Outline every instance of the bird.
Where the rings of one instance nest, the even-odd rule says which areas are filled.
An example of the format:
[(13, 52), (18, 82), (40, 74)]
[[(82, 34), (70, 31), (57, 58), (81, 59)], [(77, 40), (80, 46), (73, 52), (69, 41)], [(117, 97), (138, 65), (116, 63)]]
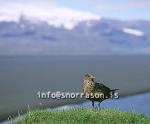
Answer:
[(114, 89), (112, 90), (108, 87), (101, 83), (99, 83), (95, 81), (95, 77), (91, 74), (90, 73), (86, 73), (84, 76), (83, 83), (83, 93), (86, 98), (92, 101), (92, 105), (94, 109), (94, 102), (99, 102), (98, 106), (100, 109), (100, 103), (105, 100), (111, 98), (112, 98), (115, 93), (116, 90), (120, 90), (118, 89)]

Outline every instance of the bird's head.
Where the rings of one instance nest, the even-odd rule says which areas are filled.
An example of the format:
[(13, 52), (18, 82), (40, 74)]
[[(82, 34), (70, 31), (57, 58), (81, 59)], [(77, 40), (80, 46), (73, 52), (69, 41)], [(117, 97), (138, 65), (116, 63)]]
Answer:
[(88, 73), (86, 75), (85, 73), (84, 80), (92, 80), (92, 82), (95, 78), (92, 74)]

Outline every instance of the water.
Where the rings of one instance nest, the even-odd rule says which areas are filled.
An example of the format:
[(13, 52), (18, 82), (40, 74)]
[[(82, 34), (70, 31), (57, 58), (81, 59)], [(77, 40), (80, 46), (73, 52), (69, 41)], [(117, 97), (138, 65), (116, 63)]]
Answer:
[[(130, 96), (124, 98), (114, 99), (110, 99), (106, 100), (101, 103), (101, 109), (107, 108), (114, 109), (122, 111), (127, 111), (135, 113), (144, 114), (148, 116), (150, 116), (150, 92), (148, 93), (144, 93), (136, 95)], [(81, 108), (86, 108), (91, 109), (93, 108), (91, 102), (85, 102), (81, 104), (79, 104), (67, 105), (58, 107), (54, 109), (60, 110), (64, 109)], [(98, 103), (95, 102), (95, 108), (98, 108)]]
[[(103, 82), (103, 83), (111, 88), (120, 88), (119, 95), (122, 96), (138, 93), (138, 92), (142, 92), (149, 91), (150, 87), (150, 56), (58, 56), (28, 57), (22, 57), (18, 56), (11, 57), (1, 56), (0, 59), (0, 119), (4, 118), (4, 115), (11, 115), (17, 111), (26, 110), (28, 105), (32, 108), (49, 103), (49, 107), (59, 101), (47, 100), (39, 100), (37, 97), (37, 92), (40, 91), (46, 92), (44, 91), (72, 91), (77, 92), (82, 90), (82, 86), (83, 76), (86, 72), (90, 72), (94, 74), (97, 81)], [(58, 102), (61, 104), (61, 101)]]

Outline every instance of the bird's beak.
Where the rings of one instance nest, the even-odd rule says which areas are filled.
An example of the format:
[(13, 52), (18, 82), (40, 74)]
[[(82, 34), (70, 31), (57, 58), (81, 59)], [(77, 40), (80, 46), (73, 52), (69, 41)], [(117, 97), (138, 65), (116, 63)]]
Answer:
[(92, 78), (95, 79), (94, 75)]

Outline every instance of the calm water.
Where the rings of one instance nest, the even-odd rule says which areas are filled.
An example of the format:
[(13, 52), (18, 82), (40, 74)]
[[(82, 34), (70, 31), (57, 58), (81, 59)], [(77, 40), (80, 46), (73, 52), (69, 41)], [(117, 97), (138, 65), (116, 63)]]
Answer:
[[(123, 111), (127, 111), (137, 113), (144, 114), (148, 116), (150, 116), (150, 93), (144, 93), (142, 94), (141, 94), (125, 97), (117, 99), (113, 100), (115, 99), (110, 99), (106, 100), (101, 103), (101, 109), (108, 108), (115, 109)], [(91, 102), (85, 102), (81, 104), (76, 104), (60, 106), (56, 108), (53, 108), (59, 110), (64, 109), (81, 108), (87, 108), (91, 109), (93, 108)], [(98, 103), (95, 102), (95, 108), (98, 108)], [(47, 109), (50, 110), (54, 110), (52, 109)]]
[(121, 97), (122, 96), (132, 94), (139, 92), (150, 91), (150, 56), (56, 56), (34, 57), (11, 57), (1, 56), (0, 59), (0, 119), (6, 114), (10, 115), (14, 112), (19, 110), (20, 111), (27, 108), (28, 104), (32, 107), (39, 106), (42, 102), (42, 104), (49, 103), (49, 106), (55, 102), (52, 100), (39, 100), (37, 97), (37, 92), (40, 91), (46, 92), (44, 91), (81, 91), (82, 87), (83, 76), (86, 72), (90, 72), (94, 74), (97, 81), (102, 82), (111, 88), (118, 88), (120, 89), (119, 93)]

